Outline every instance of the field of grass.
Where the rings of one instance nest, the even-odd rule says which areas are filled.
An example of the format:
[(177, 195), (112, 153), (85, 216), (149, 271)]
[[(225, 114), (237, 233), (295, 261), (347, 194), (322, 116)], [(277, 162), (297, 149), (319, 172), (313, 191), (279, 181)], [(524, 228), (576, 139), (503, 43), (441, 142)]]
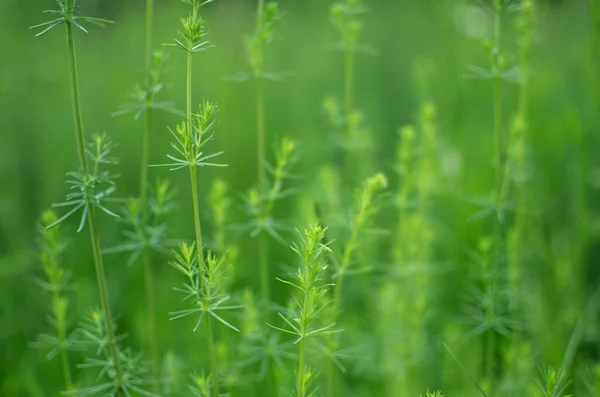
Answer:
[(33, 0), (0, 0), (0, 396), (236, 396), (535, 397), (600, 397), (600, 0), (279, 0)]

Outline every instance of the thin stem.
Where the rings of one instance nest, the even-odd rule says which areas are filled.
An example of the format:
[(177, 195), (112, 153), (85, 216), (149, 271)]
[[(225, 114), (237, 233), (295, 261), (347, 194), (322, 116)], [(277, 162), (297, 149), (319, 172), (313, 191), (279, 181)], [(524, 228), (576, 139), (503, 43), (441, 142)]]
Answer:
[(268, 260), (268, 242), (267, 237), (265, 233), (260, 233), (259, 237), (258, 246), (260, 279), (261, 287), (261, 292), (262, 298), (266, 301), (268, 301), (270, 296), (269, 273)]
[[(70, 370), (70, 366), (67, 353), (65, 349), (62, 349), (61, 354), (61, 361), (63, 370), (63, 374), (65, 382), (65, 387), (67, 391), (68, 391), (72, 390), (73, 386), (72, 385), (72, 380)], [(62, 342), (65, 339), (61, 339)]]
[(354, 110), (354, 89), (355, 59), (355, 55), (354, 46), (348, 43), (345, 54), (345, 81), (344, 92), (345, 104), (346, 122), (349, 126), (349, 121), (352, 114)]
[(88, 169), (85, 146), (85, 139), (83, 129), (83, 125), (81, 107), (77, 65), (76, 60), (76, 53), (74, 41), (73, 27), (71, 23), (65, 23), (70, 64), (69, 62), (70, 69), (71, 81), (72, 104), (77, 144), (77, 148), (80, 166), (85, 173)]
[[(347, 142), (353, 149), (355, 139), (352, 119), (354, 111), (354, 87), (355, 65), (355, 54), (354, 45), (348, 42), (345, 54), (344, 91), (345, 115), (345, 123), (347, 130), (346, 135)], [(345, 167), (350, 185), (356, 177), (356, 168), (355, 163), (359, 158), (353, 150), (352, 148), (345, 159)]]
[[(147, 220), (148, 169), (149, 163), (150, 141), (150, 137), (152, 129), (152, 109), (153, 95), (151, 91), (152, 46), (153, 12), (153, 0), (146, 0), (146, 38), (145, 71), (146, 105), (144, 123), (144, 129), (142, 135), (142, 152), (140, 182), (140, 205), (143, 222)], [(158, 376), (160, 369), (160, 357), (155, 318), (155, 308), (153, 280), (151, 262), (147, 247), (145, 248), (142, 256), (146, 295), (146, 300), (148, 307), (148, 326), (155, 370)]]
[[(500, 61), (500, 48), (501, 26), (501, 9), (496, 6), (494, 21), (494, 55), (495, 63), (494, 67), (495, 71), (493, 82), (493, 121), (495, 172), (495, 186), (497, 199), (500, 199), (502, 179), (502, 152), (501, 148), (502, 142), (501, 120), (502, 114), (501, 98)], [(497, 204), (500, 205), (499, 201)]]
[(95, 208), (91, 206), (89, 217), (89, 226), (96, 273), (98, 285), (100, 291), (101, 303), (107, 333), (109, 340), (109, 349), (115, 370), (117, 379), (119, 384), (123, 386), (124, 382), (122, 377), (117, 346), (113, 326), (107, 287), (106, 279), (100, 247), (99, 234), (98, 234)]
[[(67, 391), (72, 390), (72, 380), (69, 361), (67, 352), (63, 345), (63, 347), (61, 350), (61, 362), (64, 380), (65, 382), (65, 387)], [(64, 344), (66, 337), (66, 327), (64, 315), (64, 311), (56, 310), (55, 313), (58, 323), (57, 327), (58, 339), (61, 344)], [(54, 307), (57, 307), (60, 297), (59, 289), (55, 287), (53, 294)]]
[(264, 186), (265, 180), (265, 169), (263, 165), (263, 162), (265, 158), (265, 143), (266, 139), (265, 134), (265, 121), (264, 98), (264, 86), (262, 78), (262, 69), (257, 77), (256, 95), (257, 95), (256, 109), (257, 125), (257, 175), (258, 183), (260, 187)]
[(210, 316), (206, 316), (206, 321), (207, 341), (208, 347), (211, 366), (212, 378), (214, 394), (215, 397), (220, 397), (219, 386), (219, 382), (217, 372), (217, 367), (215, 347), (212, 335)]
[[(494, 73), (493, 86), (493, 123), (494, 145), (495, 178), (494, 191), (496, 198), (496, 205), (498, 209), (502, 206), (503, 187), (502, 142), (502, 115), (501, 92), (501, 79), (500, 77), (502, 65), (500, 43), (501, 45), (501, 27), (502, 5), (500, 1), (496, 0), (494, 18), (493, 49), (493, 66)], [(495, 372), (498, 366), (496, 362), (497, 336), (494, 330), (492, 329), (487, 331), (487, 335), (485, 340), (484, 357), (486, 372), (490, 385), (494, 385), (495, 376)], [(495, 249), (496, 253), (495, 258), (499, 258), (502, 252), (503, 240), (503, 230), (501, 222), (497, 221), (495, 224)], [(487, 289), (492, 288), (488, 281)]]
[(299, 364), (297, 379), (297, 397), (305, 397), (305, 393), (304, 386), (305, 385), (304, 378), (305, 377), (304, 372), (304, 367), (305, 345), (305, 338), (302, 338), (300, 343)]
[[(341, 264), (337, 276), (334, 289), (333, 308), (333, 318), (332, 322), (336, 322), (341, 309), (342, 288), (343, 286), (344, 276), (350, 265), (353, 253), (355, 251), (358, 238), (358, 226), (356, 226), (344, 251)], [(327, 373), (327, 396), (332, 397), (335, 395), (335, 381), (336, 373), (333, 362), (331, 359), (328, 364)], [(330, 346), (335, 347), (335, 334), (331, 334), (329, 337)], [(357, 218), (363, 218), (364, 207), (362, 207)]]
[[(305, 329), (303, 325), (302, 330), (302, 337), (300, 343), (299, 361), (299, 365), (297, 377), (297, 397), (305, 397), (305, 377), (304, 373), (305, 367), (304, 363), (305, 355), (305, 338), (306, 340)], [(311, 300), (310, 292), (305, 290), (304, 295), (304, 299), (301, 317), (303, 320), (306, 318), (309, 305), (310, 305), (310, 298)], [(309, 263), (307, 259), (305, 259), (305, 263)]]
[[(109, 341), (109, 347), (118, 382), (122, 385), (123, 381), (121, 371), (117, 346), (114, 333), (106, 280), (101, 251), (95, 211), (94, 206), (90, 205), (89, 218), (89, 227), (95, 268), (105, 323)], [(71, 87), (75, 127), (77, 139), (78, 153), (81, 168), (86, 173), (88, 170), (88, 165), (86, 157), (85, 142), (81, 109), (75, 47), (73, 29), (71, 22), (67, 20), (66, 27), (66, 34), (70, 63)], [(67, 0), (67, 5), (73, 8), (74, 0)]]
[(152, 40), (153, 14), (153, 0), (146, 0), (146, 42), (145, 65), (146, 107), (146, 114), (143, 134), (142, 139), (142, 158), (140, 184), (140, 202), (142, 210), (145, 213), (147, 193), (148, 173), (149, 144), (152, 122), (151, 106), (153, 98), (151, 92), (151, 68), (152, 56), (151, 52)]
[(203, 245), (201, 231), (201, 225), (199, 211), (199, 202), (197, 190), (197, 181), (196, 177), (197, 173), (195, 165), (191, 165), (190, 168), (190, 173), (192, 193), (195, 233), (197, 249), (198, 262), (201, 266), (204, 262), (203, 253)]
[(158, 375), (160, 372), (160, 355), (156, 325), (155, 314), (156, 309), (155, 307), (154, 290), (151, 264), (148, 249), (144, 249), (142, 253), (142, 259), (144, 271), (144, 276), (146, 295), (149, 336), (155, 366), (155, 370)]
[[(190, 178), (192, 194), (195, 232), (198, 261), (199, 266), (202, 266), (204, 262), (202, 237), (199, 204), (197, 182), (197, 172), (196, 165), (192, 164), (189, 168), (190, 172)], [(217, 397), (220, 395), (219, 390), (219, 382), (217, 369), (215, 348), (211, 328), (210, 316), (206, 316), (206, 321), (207, 341), (211, 366), (214, 395)], [(187, 61), (186, 90), (186, 112), (188, 135), (192, 136), (191, 108), (192, 94), (192, 54), (188, 52)], [(192, 17), (196, 18), (196, 8)], [(202, 288), (207, 289), (206, 283), (204, 283)]]
[[(265, 158), (266, 147), (265, 115), (263, 69), (265, 48), (261, 41), (258, 55), (256, 73), (256, 100), (257, 144), (257, 156), (256, 160), (257, 172), (257, 182), (260, 189), (264, 186), (266, 177), (263, 162)], [(268, 258), (268, 242), (265, 237), (261, 233), (259, 244), (259, 250), (258, 254), (259, 258), (261, 294), (264, 300), (268, 301), (270, 297)], [(257, 4), (257, 24), (256, 29), (259, 34), (262, 30), (262, 26), (264, 6), (264, 0), (259, 0)]]

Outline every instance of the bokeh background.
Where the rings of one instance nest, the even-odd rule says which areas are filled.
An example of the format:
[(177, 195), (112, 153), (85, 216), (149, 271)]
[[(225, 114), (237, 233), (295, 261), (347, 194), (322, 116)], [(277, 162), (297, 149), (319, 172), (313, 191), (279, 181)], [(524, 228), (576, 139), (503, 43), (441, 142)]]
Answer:
[[(433, 103), (436, 109), (444, 192), (435, 198), (434, 213), (440, 228), (434, 255), (443, 266), (442, 281), (436, 284), (436, 341), (452, 342), (465, 362), (477, 374), (479, 341), (460, 339), (470, 327), (461, 323), (462, 307), (472, 268), (467, 251), (489, 230), (485, 223), (465, 221), (479, 209), (463, 197), (487, 194), (493, 184), (491, 83), (464, 78), (470, 64), (487, 65), (482, 43), (489, 35), (493, 18), (470, 0), (369, 0), (362, 41), (372, 50), (358, 55), (356, 67), (357, 106), (366, 118), (373, 144), (364, 154), (369, 171), (383, 171), (390, 179), (392, 192), (396, 186), (394, 170), (399, 127), (415, 121), (423, 104)], [(545, 243), (534, 247), (538, 260), (524, 262), (536, 293), (531, 305), (529, 336), (533, 342), (526, 356), (536, 362), (560, 365), (573, 330), (600, 277), (600, 95), (597, 49), (599, 34), (589, 2), (581, 0), (537, 1), (538, 15), (532, 65), (530, 137), (533, 175), (529, 183), (535, 201), (535, 222)], [(38, 256), (36, 223), (44, 210), (65, 197), (65, 175), (76, 163), (64, 35), (61, 28), (38, 40), (27, 28), (46, 19), (41, 11), (55, 7), (51, 0), (0, 0), (0, 396), (56, 396), (61, 384), (58, 362), (45, 362), (44, 353), (29, 346), (40, 332), (47, 332), (48, 297), (32, 280), (42, 274)], [(267, 69), (281, 73), (285, 78), (266, 87), (268, 141), (274, 145), (280, 137), (289, 136), (301, 143), (302, 157), (295, 169), (303, 193), (276, 210), (300, 229), (306, 225), (310, 197), (318, 195), (320, 170), (336, 153), (323, 103), (326, 98), (343, 98), (343, 55), (333, 49), (338, 39), (329, 19), (330, 0), (280, 1), (285, 17), (277, 26), (276, 41), (269, 49)], [(81, 0), (82, 13), (116, 21), (113, 26), (76, 35), (84, 121), (87, 133), (106, 132), (119, 144), (114, 153), (120, 158), (118, 195), (125, 198), (137, 195), (141, 125), (130, 116), (110, 117), (127, 99), (132, 86), (143, 81), (144, 51), (144, 1)], [(194, 74), (195, 101), (203, 97), (218, 102), (221, 108), (214, 150), (223, 150), (228, 169), (201, 170), (201, 197), (216, 176), (227, 181), (239, 208), (244, 194), (255, 182), (255, 111), (253, 83), (232, 81), (231, 77), (249, 71), (243, 39), (254, 28), (255, 2), (248, 0), (220, 0), (202, 10), (215, 48), (197, 58)], [(130, 345), (147, 346), (143, 282), (138, 265), (127, 266), (125, 256), (106, 256), (110, 293), (119, 315), (119, 329), (130, 334)], [(192, 335), (187, 323), (169, 322), (167, 312), (178, 309), (179, 297), (171, 290), (180, 280), (165, 258), (156, 257), (159, 333), (165, 350), (181, 358), (190, 373), (204, 360), (189, 354), (202, 336)], [(64, 228), (72, 244), (64, 262), (75, 271), (76, 288), (72, 293), (73, 314), (82, 313), (97, 304), (97, 292), (86, 233), (75, 234), (75, 220)], [(444, 388), (449, 396), (477, 395), (462, 371), (442, 349), (437, 347), (417, 381), (420, 390)], [(187, 175), (152, 168), (151, 178), (170, 178), (178, 192), (178, 207), (168, 221), (177, 238), (193, 238)], [(172, 41), (186, 7), (178, 0), (156, 0), (155, 47)], [(169, 60), (161, 98), (184, 107), (184, 56), (168, 48)], [(383, 395), (386, 376), (350, 365), (348, 395)], [(234, 284), (238, 290), (258, 287), (253, 239), (240, 237), (242, 253)], [(178, 122), (178, 116), (157, 112), (151, 145), (151, 163), (161, 163), (170, 150), (167, 126)], [(596, 314), (586, 329), (576, 360), (596, 362), (600, 359), (600, 323)], [(110, 219), (101, 218), (103, 244), (110, 247), (119, 241), (122, 226)], [(518, 52), (512, 15), (506, 18), (504, 45), (511, 63)], [(515, 109), (519, 87), (508, 83), (502, 93), (506, 122)], [(272, 244), (272, 272), (281, 272), (281, 264), (290, 262), (289, 248)], [(390, 260), (393, 244), (380, 243), (371, 260), (382, 267)], [(289, 290), (274, 283), (276, 301), (284, 304)], [(371, 314), (358, 304), (352, 316), (365, 322)], [(378, 280), (357, 292), (376, 294)], [(372, 350), (383, 351), (387, 346), (374, 340)], [(380, 225), (393, 227), (385, 215)], [(392, 203), (384, 211), (394, 211)]]

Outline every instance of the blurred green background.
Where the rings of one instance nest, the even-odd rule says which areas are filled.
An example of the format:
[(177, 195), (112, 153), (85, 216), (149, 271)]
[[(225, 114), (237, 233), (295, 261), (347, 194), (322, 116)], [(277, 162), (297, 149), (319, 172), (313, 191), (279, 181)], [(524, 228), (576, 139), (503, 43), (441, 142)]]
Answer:
[[(399, 126), (416, 121), (421, 106), (432, 101), (437, 110), (441, 168), (445, 170), (442, 193), (435, 198), (434, 212), (441, 229), (434, 256), (448, 265), (436, 297), (440, 340), (455, 341), (469, 329), (460, 322), (462, 301), (469, 282), (464, 276), (472, 266), (465, 251), (489, 231), (484, 224), (464, 221), (478, 209), (461, 197), (487, 194), (493, 184), (491, 83), (466, 79), (468, 64), (487, 65), (481, 46), (491, 27), (491, 16), (477, 8), (477, 2), (465, 0), (368, 1), (363, 41), (377, 51), (357, 57), (357, 102), (372, 133), (373, 146), (365, 155), (370, 169), (385, 172), (396, 188), (394, 165)], [(523, 264), (542, 291), (532, 303), (530, 336), (536, 363), (560, 364), (573, 329), (591, 292), (600, 280), (600, 86), (596, 48), (598, 37), (590, 4), (584, 0), (540, 1), (532, 65), (530, 138), (533, 176), (529, 183), (535, 201), (535, 221), (548, 251)], [(32, 280), (42, 275), (38, 257), (36, 224), (43, 211), (66, 195), (65, 174), (77, 164), (69, 94), (66, 45), (62, 28), (37, 40), (28, 27), (46, 20), (41, 11), (54, 7), (54, 1), (0, 1), (0, 397), (55, 396), (61, 387), (58, 362), (45, 362), (44, 353), (29, 346), (39, 333), (47, 331), (48, 298)], [(310, 219), (305, 210), (318, 191), (320, 168), (329, 163), (335, 152), (323, 103), (329, 96), (341, 101), (343, 86), (343, 56), (332, 49), (338, 38), (329, 20), (330, 0), (279, 1), (286, 17), (277, 25), (277, 40), (269, 50), (267, 69), (285, 74), (284, 80), (266, 84), (268, 141), (274, 145), (280, 137), (289, 136), (301, 142), (302, 159), (295, 169), (303, 193), (279, 208), (280, 215), (302, 230)], [(76, 33), (84, 121), (87, 133), (106, 132), (119, 143), (114, 154), (120, 158), (118, 196), (125, 198), (137, 195), (141, 123), (128, 116), (112, 118), (134, 85), (143, 81), (144, 53), (144, 1), (81, 1), (82, 14), (115, 20), (107, 29), (92, 28), (89, 35)], [(255, 183), (255, 110), (253, 84), (233, 82), (229, 77), (248, 72), (243, 37), (253, 31), (255, 3), (248, 0), (220, 0), (202, 10), (215, 48), (197, 58), (194, 74), (194, 100), (209, 99), (220, 104), (215, 151), (223, 150), (228, 168), (201, 170), (200, 185), (202, 201), (212, 180), (217, 176), (227, 181), (239, 208), (243, 194)], [(138, 265), (128, 266), (123, 255), (106, 256), (109, 287), (121, 330), (130, 334), (129, 345), (146, 347), (144, 285)], [(179, 297), (171, 290), (180, 280), (165, 258), (156, 258), (159, 333), (164, 349), (182, 358), (188, 373), (204, 358), (189, 356), (190, 344), (200, 340), (185, 323), (169, 322), (167, 312), (179, 309)], [(71, 245), (64, 263), (74, 271), (73, 313), (79, 315), (97, 304), (97, 292), (86, 233), (75, 234), (75, 220), (64, 228)], [(419, 384), (422, 390), (444, 388), (449, 396), (477, 395), (465, 375), (440, 348)], [(193, 238), (187, 174), (151, 169), (151, 179), (170, 177), (177, 190), (178, 208), (168, 220), (175, 238)], [(154, 47), (172, 42), (185, 8), (180, 1), (156, 0)], [(184, 57), (177, 50), (165, 49), (170, 56), (160, 100), (172, 100), (179, 109), (184, 107)], [(157, 112), (151, 141), (151, 163), (163, 162), (171, 139), (166, 127), (179, 121), (176, 116)], [(251, 238), (242, 239), (240, 267), (235, 269), (235, 288), (257, 287), (255, 251)], [(355, 371), (348, 373), (348, 395), (380, 395), (385, 376)], [(600, 324), (596, 314), (577, 356), (580, 361), (600, 359)], [(119, 242), (121, 226), (112, 219), (101, 218), (103, 245), (112, 246)], [(513, 17), (506, 17), (504, 45), (513, 64), (517, 50)], [(507, 125), (516, 104), (519, 86), (507, 84), (502, 93)], [(464, 340), (457, 350), (476, 373), (478, 343)], [(288, 248), (273, 244), (272, 274), (281, 273), (281, 264), (291, 261)], [(381, 266), (390, 260), (393, 245), (382, 243), (372, 259)], [(290, 290), (274, 283), (276, 301), (284, 303)], [(355, 318), (367, 318), (357, 306)], [(393, 223), (384, 216), (383, 227)], [(377, 277), (369, 288), (377, 289)]]

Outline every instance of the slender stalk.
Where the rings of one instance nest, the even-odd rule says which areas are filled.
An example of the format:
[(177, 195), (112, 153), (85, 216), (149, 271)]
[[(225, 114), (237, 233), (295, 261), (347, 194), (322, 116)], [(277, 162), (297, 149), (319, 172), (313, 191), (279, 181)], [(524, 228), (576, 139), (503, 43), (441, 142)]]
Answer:
[[(89, 217), (89, 227), (95, 268), (107, 333), (109, 340), (109, 347), (118, 382), (123, 385), (123, 380), (121, 372), (119, 356), (115, 338), (104, 268), (100, 246), (99, 236), (97, 226), (95, 207), (90, 204)], [(84, 132), (82, 119), (78, 77), (73, 29), (71, 22), (67, 20), (66, 27), (66, 34), (70, 63), (71, 87), (75, 127), (77, 139), (78, 155), (81, 168), (84, 172), (88, 172), (88, 165), (86, 157)], [(74, 7), (74, 0), (67, 0), (68, 7)]]
[(304, 385), (305, 387), (304, 376), (305, 378), (304, 371), (304, 367), (305, 345), (305, 338), (302, 338), (300, 343), (299, 364), (297, 379), (297, 397), (305, 397), (305, 392)]
[[(201, 227), (199, 209), (199, 203), (197, 190), (196, 167), (194, 164), (190, 168), (190, 172), (193, 206), (197, 250), (198, 260), (200, 265), (204, 264), (203, 251), (203, 245), (201, 233)], [(207, 342), (211, 367), (214, 395), (219, 397), (219, 384), (216, 360), (216, 356), (214, 343), (212, 335), (210, 316), (206, 316), (205, 320), (207, 329)], [(205, 289), (207, 284), (202, 284)]]
[(150, 88), (151, 83), (152, 43), (153, 13), (153, 0), (146, 0), (146, 42), (145, 65), (146, 105), (146, 111), (143, 135), (142, 136), (142, 158), (140, 184), (140, 201), (143, 213), (145, 211), (147, 195), (149, 154), (149, 144), (152, 122), (152, 112), (151, 108), (152, 100)]
[(203, 243), (201, 233), (201, 224), (199, 214), (199, 202), (197, 190), (197, 171), (195, 166), (190, 166), (190, 173), (192, 192), (192, 196), (194, 216), (195, 235), (196, 239), (197, 252), (199, 264), (204, 263), (203, 250)]
[(263, 186), (265, 182), (265, 170), (263, 164), (265, 156), (265, 121), (264, 98), (264, 86), (262, 78), (262, 69), (260, 72), (260, 76), (257, 76), (256, 92), (257, 98), (256, 106), (257, 128), (257, 178), (259, 186)]
[[(500, 63), (499, 59), (500, 57), (501, 19), (501, 6), (497, 5), (495, 10), (494, 23), (494, 35), (493, 37), (495, 57), (495, 73), (493, 81), (493, 123), (494, 145), (495, 180), (495, 190), (498, 201), (500, 199), (502, 179), (502, 152), (501, 148), (502, 142), (501, 120), (502, 114), (501, 96)], [(496, 204), (502, 204), (499, 202)]]
[(344, 159), (344, 165), (347, 177), (350, 185), (356, 180), (360, 170), (359, 162), (362, 161), (361, 156), (356, 152), (354, 147), (356, 138), (355, 133), (355, 127), (352, 119), (354, 111), (355, 69), (355, 46), (353, 42), (347, 42), (346, 46), (344, 66), (344, 103), (346, 134), (346, 139), (351, 148), (348, 152)]
[(101, 304), (105, 322), (106, 329), (109, 340), (109, 349), (119, 384), (124, 384), (120, 366), (119, 359), (111, 313), (107, 286), (100, 245), (99, 235), (97, 227), (96, 213), (94, 207), (90, 207), (89, 226), (92, 244), (96, 274), (101, 298)]
[[(148, 173), (149, 162), (150, 142), (150, 137), (152, 129), (152, 109), (153, 95), (151, 91), (152, 45), (153, 21), (153, 0), (146, 0), (146, 37), (145, 70), (146, 105), (144, 123), (144, 129), (142, 135), (142, 154), (140, 180), (140, 205), (142, 218), (145, 222), (147, 216)], [(157, 333), (155, 315), (155, 304), (153, 279), (150, 255), (145, 247), (142, 258), (146, 295), (146, 299), (148, 314), (147, 318), (148, 322), (149, 335), (155, 370), (158, 374), (160, 370), (160, 356)]]
[(88, 167), (86, 155), (81, 106), (76, 57), (73, 29), (71, 23), (66, 23), (66, 34), (69, 56), (69, 60), (71, 83), (72, 105), (77, 143), (77, 149), (80, 165), (83, 171), (87, 172)]
[[(297, 376), (297, 397), (305, 397), (305, 376), (304, 374), (305, 366), (304, 362), (305, 358), (305, 349), (306, 329), (302, 328), (302, 337), (300, 342), (299, 361), (299, 366)], [(306, 317), (307, 312), (310, 305), (310, 298), (311, 300), (310, 292), (306, 291), (304, 293), (303, 311), (302, 318)]]
[[(353, 232), (349, 242), (345, 249), (340, 268), (335, 284), (333, 303), (332, 302), (333, 310), (333, 322), (336, 322), (341, 308), (341, 302), (342, 290), (345, 272), (348, 270), (353, 253), (354, 253), (358, 236), (358, 233)], [(333, 361), (329, 360), (327, 364), (326, 379), (327, 377), (327, 396), (334, 397), (336, 389), (335, 385), (336, 381), (336, 372)], [(335, 346), (335, 335), (331, 334), (329, 337), (329, 342), (331, 346)]]
[(160, 356), (156, 326), (155, 313), (156, 311), (154, 295), (154, 285), (148, 249), (143, 249), (142, 256), (146, 297), (149, 335), (155, 367), (156, 374), (160, 373)]
[[(350, 122), (350, 119), (354, 110), (354, 86), (355, 64), (355, 55), (354, 46), (349, 43), (348, 42), (345, 54), (345, 72), (344, 77), (345, 81), (344, 86), (344, 98), (346, 118), (346, 122), (349, 126)], [(350, 128), (348, 132), (350, 135)]]
[(268, 248), (268, 244), (267, 237), (264, 232), (259, 235), (258, 247), (259, 265), (261, 292), (262, 298), (266, 301), (268, 301), (270, 297), (269, 273)]
[[(194, 217), (195, 235), (197, 249), (198, 263), (201, 267), (204, 262), (203, 251), (203, 246), (199, 206), (197, 182), (197, 169), (195, 163), (189, 166), (192, 195)], [(206, 316), (207, 340), (212, 376), (214, 395), (218, 397), (220, 395), (219, 390), (219, 384), (216, 360), (215, 348), (212, 334), (210, 316)], [(192, 53), (188, 52), (187, 59), (186, 84), (186, 116), (188, 132), (188, 136), (193, 136), (192, 125), (192, 113), (191, 109), (192, 105)], [(197, 8), (193, 9), (193, 19), (197, 19)], [(206, 288), (205, 282), (202, 288)]]
[[(265, 109), (264, 104), (264, 83), (263, 79), (264, 57), (265, 48), (262, 41), (257, 55), (256, 84), (256, 109), (257, 131), (257, 156), (256, 160), (257, 168), (257, 180), (259, 188), (265, 186), (265, 181), (266, 177), (263, 162), (265, 158), (266, 152)], [(268, 242), (263, 232), (259, 237), (259, 250), (258, 254), (259, 258), (260, 286), (262, 298), (266, 301), (270, 299), (268, 256)], [(259, 0), (257, 4), (257, 32), (261, 32), (263, 28), (263, 22), (264, 0)]]
[[(501, 92), (501, 48), (501, 27), (502, 5), (500, 1), (495, 0), (493, 46), (493, 68), (494, 72), (493, 85), (493, 124), (494, 146), (494, 158), (495, 174), (494, 193), (496, 197), (496, 205), (498, 209), (502, 206), (503, 184), (502, 145), (502, 115)], [(494, 330), (489, 330), (485, 339), (484, 358), (487, 375), (490, 385), (494, 384), (494, 376), (497, 366), (496, 360), (497, 336)], [(501, 222), (495, 222), (495, 244), (496, 258), (500, 257), (503, 244), (503, 230)], [(488, 284), (485, 288), (491, 288), (492, 286)]]
[(215, 397), (220, 397), (219, 386), (219, 382), (217, 372), (217, 367), (215, 347), (212, 335), (212, 331), (211, 327), (210, 316), (206, 316), (206, 323), (207, 341), (211, 366), (212, 377), (214, 394)]
[[(256, 91), (257, 99), (256, 103), (257, 121), (257, 175), (259, 186), (263, 186), (265, 179), (265, 171), (262, 163), (265, 157), (265, 125), (264, 121), (265, 117), (264, 106), (264, 86), (262, 76), (263, 72), (264, 54), (264, 46), (261, 46), (259, 53), (259, 58), (257, 64), (257, 82)], [(257, 30), (260, 31), (262, 30), (263, 11), (264, 7), (264, 0), (259, 0), (257, 4)]]
[[(63, 374), (65, 385), (66, 390), (69, 391), (73, 388), (69, 361), (67, 351), (63, 348), (60, 353), (61, 357), (61, 362)], [(56, 313), (58, 322), (57, 327), (58, 339), (60, 343), (64, 343), (66, 339), (66, 327), (64, 315), (64, 311), (61, 313)], [(55, 287), (53, 294), (53, 299), (55, 308), (56, 307), (56, 303), (60, 301), (60, 296), (59, 289)]]

